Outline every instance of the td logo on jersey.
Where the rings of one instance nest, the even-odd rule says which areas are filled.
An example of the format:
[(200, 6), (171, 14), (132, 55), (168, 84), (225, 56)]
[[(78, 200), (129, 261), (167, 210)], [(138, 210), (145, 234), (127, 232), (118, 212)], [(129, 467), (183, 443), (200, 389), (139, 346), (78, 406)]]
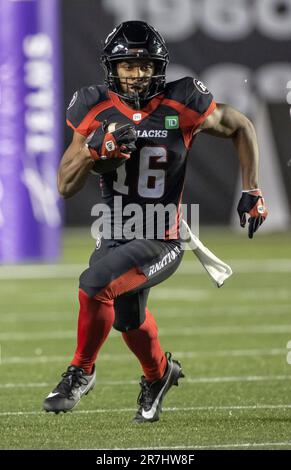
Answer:
[(165, 119), (165, 128), (168, 129), (178, 129), (179, 127), (179, 120), (178, 116), (166, 116)]

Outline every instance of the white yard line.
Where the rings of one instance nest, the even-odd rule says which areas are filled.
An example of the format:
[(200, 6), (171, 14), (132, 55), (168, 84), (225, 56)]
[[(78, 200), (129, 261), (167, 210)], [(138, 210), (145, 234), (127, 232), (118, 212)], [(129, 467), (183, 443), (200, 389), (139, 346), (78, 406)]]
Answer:
[[(286, 349), (274, 348), (272, 349), (256, 349), (234, 350), (221, 350), (201, 351), (175, 352), (175, 358), (180, 359), (187, 359), (209, 357), (221, 358), (234, 357), (250, 357), (273, 356), (286, 356)], [(37, 356), (22, 357), (20, 356), (2, 357), (1, 365), (20, 364), (34, 364), (49, 363), (62, 362), (66, 363), (70, 360), (70, 356)], [(124, 362), (133, 360), (134, 356), (130, 354), (102, 354), (101, 352), (98, 362), (108, 361), (111, 362)]]
[[(168, 412), (185, 412), (194, 411), (198, 412), (211, 411), (243, 411), (274, 410), (280, 410), (291, 409), (291, 404), (286, 404), (274, 405), (265, 404), (261, 405), (239, 405), (217, 406), (208, 406), (186, 407), (169, 407), (163, 408), (163, 411)], [(136, 411), (136, 408), (118, 408), (114, 409), (108, 409), (74, 410), (74, 414), (92, 414), (115, 413), (120, 413), (131, 412)], [(47, 416), (43, 411), (9, 411), (5, 412), (0, 412), (0, 416), (14, 416), (37, 415), (42, 415)]]
[(150, 295), (150, 300), (163, 301), (175, 300), (181, 302), (199, 302), (203, 300), (207, 300), (210, 296), (212, 292), (207, 289), (201, 289), (199, 288), (195, 289), (187, 288), (189, 289), (181, 288), (174, 289), (172, 288), (156, 287), (151, 290)]
[[(220, 301), (227, 303), (229, 299), (233, 303), (235, 298), (238, 302), (243, 301), (247, 301), (249, 306), (251, 300), (254, 307), (257, 302), (259, 308), (266, 304), (275, 303), (279, 301), (291, 302), (291, 290), (287, 287), (271, 287), (259, 288), (255, 286), (246, 290), (239, 288), (235, 288), (229, 284), (230, 288), (218, 289), (213, 286), (208, 282), (205, 282), (205, 288), (196, 288), (193, 280), (193, 287), (184, 288), (160, 287), (153, 288), (150, 294), (150, 300), (162, 302), (177, 301), (184, 304), (190, 303), (201, 302), (209, 300), (215, 300), (216, 304)], [(54, 304), (59, 301), (66, 302), (72, 304), (72, 298), (75, 304), (77, 300), (77, 291), (75, 288), (71, 291), (61, 284), (54, 291), (53, 298), (51, 292), (46, 291), (28, 292), (22, 291), (22, 298), (23, 304), (29, 303), (30, 305), (39, 304)], [(9, 283), (5, 288), (5, 294), (14, 295), (17, 289), (14, 283)], [(184, 305), (180, 308), (190, 308)]]
[[(287, 287), (271, 287), (259, 288), (255, 286), (251, 289), (245, 290), (241, 288), (234, 288), (229, 283), (229, 288), (217, 289), (208, 282), (205, 282), (205, 288), (197, 288), (193, 280), (193, 287), (184, 288), (162, 287), (159, 286), (152, 289), (150, 295), (150, 300), (163, 302), (176, 301), (180, 303), (188, 303), (199, 302), (212, 299), (217, 303), (222, 300), (226, 303), (229, 299), (233, 303), (235, 298), (238, 301), (248, 301), (248, 305), (252, 301), (257, 302), (260, 308), (271, 300), (273, 304), (277, 301), (291, 301), (291, 290)], [(22, 299), (24, 304), (28, 302), (31, 306), (37, 303), (46, 304), (50, 305), (51, 301), (54, 304), (59, 301), (71, 303), (73, 298), (74, 304), (77, 300), (77, 291), (74, 287), (71, 292), (65, 287), (59, 285), (52, 296), (51, 292), (46, 291), (30, 292), (22, 291)], [(5, 289), (5, 294), (15, 295), (16, 288), (14, 283), (10, 283)], [(189, 308), (184, 306), (181, 308)]]
[(1, 313), (0, 319), (0, 323), (20, 323), (18, 322), (25, 323), (62, 323), (71, 321), (72, 322), (76, 321), (77, 316), (77, 312), (72, 312), (70, 316), (67, 312), (64, 315), (62, 312), (50, 311), (44, 311), (36, 313), (31, 313), (23, 311), (22, 313)]
[(169, 450), (175, 450), (182, 449), (180, 450), (189, 449), (197, 450), (210, 449), (219, 449), (240, 448), (244, 448), (267, 447), (291, 447), (291, 441), (289, 442), (273, 442), (251, 443), (252, 442), (246, 443), (237, 443), (219, 444), (197, 445), (196, 444), (190, 445), (172, 446), (167, 445), (162, 447), (144, 447), (138, 448), (140, 447), (124, 448), (114, 448), (114, 450)]
[(174, 288), (157, 287), (152, 289), (150, 295), (150, 300), (161, 301), (170, 301), (168, 300), (178, 301), (184, 303), (207, 300), (212, 298), (218, 301), (223, 297), (225, 303), (230, 297), (233, 301), (234, 296), (238, 301), (242, 300), (262, 302), (271, 301), (274, 303), (276, 300), (291, 301), (291, 292), (289, 288), (275, 288), (271, 287), (265, 288), (259, 288), (256, 286), (252, 289), (233, 288), (232, 286), (228, 289), (217, 289), (208, 284), (208, 287), (202, 288), (196, 288), (193, 282), (193, 287), (172, 289)]
[[(285, 259), (279, 258), (281, 259), (226, 259), (227, 263), (231, 266), (234, 272), (242, 274), (247, 273), (274, 273), (291, 272), (291, 259)], [(178, 273), (183, 274), (197, 274), (204, 271), (202, 267), (194, 258), (194, 261), (188, 260), (183, 261), (179, 268)]]
[[(168, 306), (159, 306), (152, 309), (158, 320), (161, 317), (182, 319), (191, 317), (195, 318), (200, 317), (208, 318), (208, 317), (231, 316), (244, 316), (251, 315), (260, 316), (273, 315), (277, 317), (279, 315), (290, 315), (291, 311), (290, 303), (279, 305), (281, 304), (273, 305), (262, 305), (260, 306), (251, 304), (247, 305), (239, 305), (228, 302), (227, 304), (222, 306), (204, 305), (199, 305), (199, 308), (195, 307), (190, 307), (185, 310), (185, 308), (180, 308)], [(20, 316), (18, 320), (22, 320)], [(24, 319), (25, 322), (25, 315), (23, 315)]]
[[(202, 317), (206, 318), (216, 316), (238, 316), (251, 315), (260, 316), (273, 315), (277, 316), (286, 314), (290, 315), (291, 311), (290, 303), (284, 305), (277, 304), (276, 306), (272, 305), (265, 305), (259, 306), (251, 304), (249, 305), (240, 305), (228, 303), (227, 305), (221, 306), (199, 306), (199, 309), (189, 307), (187, 310), (175, 307), (167, 306), (159, 306), (153, 309), (158, 320), (160, 317), (173, 318), (185, 318), (194, 317), (192, 318)], [(28, 323), (32, 322), (41, 323), (48, 323), (55, 322), (60, 323), (73, 321), (75, 323), (78, 312), (77, 313), (77, 307), (70, 315), (68, 307), (65, 313), (61, 313), (54, 310), (52, 311), (47, 310), (45, 311), (35, 313), (31, 313), (23, 311), (18, 313), (14, 312), (1, 312), (0, 323), (16, 323), (20, 322)]]
[[(178, 336), (225, 335), (244, 334), (248, 335), (265, 334), (291, 334), (291, 324), (287, 324), (285, 325), (265, 325), (243, 326), (202, 326), (179, 328), (172, 327), (170, 328), (159, 328), (159, 336)], [(76, 330), (69, 330), (67, 331), (55, 331), (47, 332), (43, 331), (25, 332), (4, 332), (0, 333), (0, 342), (11, 341), (30, 341), (51, 340), (76, 339)], [(116, 338), (120, 336), (119, 332), (112, 330), (110, 334), (110, 338)]]
[[(243, 382), (251, 382), (274, 381), (285, 381), (291, 380), (291, 375), (278, 375), (274, 376), (270, 375), (271, 376), (242, 376), (208, 377), (194, 377), (192, 378), (188, 377), (184, 379), (182, 383), (192, 384), (207, 383), (220, 383)], [(140, 382), (133, 380), (129, 381), (119, 380), (113, 380), (111, 381), (103, 381), (97, 382), (101, 385), (115, 386), (126, 385), (135, 385)]]
[(66, 278), (70, 279), (80, 275), (80, 273), (86, 269), (86, 263), (82, 264), (46, 264), (24, 265), (6, 265), (0, 267), (0, 280), (33, 279), (57, 279)]
[(43, 340), (47, 340), (51, 339), (56, 340), (71, 339), (76, 337), (76, 331), (72, 330), (67, 331), (63, 331), (47, 332), (42, 331), (36, 332), (29, 332), (25, 333), (21, 332), (0, 333), (0, 342), (9, 341), (18, 341), (37, 340), (35, 341)]
[(205, 383), (218, 383), (239, 382), (250, 382), (273, 381), (280, 381), (291, 380), (291, 375), (262, 376), (258, 376), (254, 375), (255, 376), (247, 376), (213, 377), (201, 377), (189, 378), (185, 380), (188, 384)]
[[(80, 274), (87, 266), (85, 261), (84, 264), (44, 264), (22, 265), (6, 265), (0, 267), (0, 279), (5, 280), (20, 279), (45, 279), (74, 278)], [(280, 259), (263, 259), (257, 260), (251, 259), (247, 260), (237, 259), (228, 259), (227, 261), (232, 267), (234, 272), (241, 273), (268, 273), (291, 272), (291, 259)], [(189, 260), (183, 261), (176, 275), (185, 275), (204, 274), (202, 266), (193, 257), (193, 261)]]
[(199, 326), (195, 327), (175, 328), (176, 327), (168, 328), (159, 328), (159, 336), (179, 336), (212, 335), (222, 335), (245, 334), (251, 335), (256, 334), (284, 334), (291, 333), (291, 323), (286, 325), (265, 325), (243, 326)]
[[(253, 376), (239, 376), (205, 377), (188, 377), (184, 379), (182, 383), (186, 384), (209, 383), (218, 383), (241, 382), (251, 382), (274, 381), (287, 381), (291, 380), (291, 375), (283, 375)], [(5, 383), (0, 384), (0, 389), (33, 388), (39, 388), (50, 387), (56, 384), (52, 383), (45, 383), (39, 382), (31, 383)], [(137, 380), (100, 380), (97, 385), (104, 386), (136, 385), (140, 382)]]

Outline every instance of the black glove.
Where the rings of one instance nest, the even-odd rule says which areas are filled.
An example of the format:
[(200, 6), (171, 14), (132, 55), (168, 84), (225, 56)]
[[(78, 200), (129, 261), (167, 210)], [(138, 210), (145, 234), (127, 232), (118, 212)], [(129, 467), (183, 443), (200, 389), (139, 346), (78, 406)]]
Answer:
[(115, 130), (111, 132), (107, 132), (107, 122), (105, 121), (102, 126), (96, 129), (87, 139), (86, 144), (94, 160), (116, 158), (130, 158), (131, 153), (136, 150), (135, 143), (137, 139), (137, 134), (133, 125), (129, 124), (115, 124)]
[(253, 234), (257, 231), (259, 227), (264, 221), (268, 215), (268, 211), (265, 205), (264, 198), (263, 199), (260, 189), (249, 192), (243, 192), (237, 208), (240, 220), (241, 227), (245, 227), (246, 221), (246, 214), (250, 215), (248, 222), (249, 224), (248, 230), (248, 234), (249, 238), (253, 238)]

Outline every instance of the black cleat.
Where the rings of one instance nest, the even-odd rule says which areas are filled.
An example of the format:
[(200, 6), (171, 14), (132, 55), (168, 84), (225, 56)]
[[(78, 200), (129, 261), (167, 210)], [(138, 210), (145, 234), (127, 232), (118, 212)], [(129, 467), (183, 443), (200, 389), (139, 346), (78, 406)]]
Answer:
[(72, 365), (68, 367), (66, 372), (62, 374), (63, 379), (59, 383), (43, 402), (43, 409), (48, 412), (55, 412), (57, 415), (60, 411), (65, 412), (72, 410), (78, 403), (83, 395), (87, 395), (95, 386), (96, 378), (95, 365), (91, 375), (86, 375), (83, 369), (76, 366)]
[(141, 390), (137, 401), (139, 405), (139, 408), (133, 420), (138, 423), (159, 421), (159, 415), (162, 410), (162, 402), (164, 397), (173, 384), (174, 385), (178, 386), (178, 379), (184, 377), (179, 361), (172, 360), (171, 353), (166, 353), (167, 363), (167, 368), (165, 374), (161, 379), (154, 382), (148, 382), (143, 375), (140, 382)]

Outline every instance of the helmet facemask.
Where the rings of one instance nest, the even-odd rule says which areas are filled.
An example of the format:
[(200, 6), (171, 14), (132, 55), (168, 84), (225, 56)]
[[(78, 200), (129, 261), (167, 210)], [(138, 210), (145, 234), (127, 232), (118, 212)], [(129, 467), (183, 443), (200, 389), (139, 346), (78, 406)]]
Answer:
[(164, 66), (157, 61), (151, 61), (154, 67), (154, 71), (153, 75), (135, 76), (130, 75), (121, 77), (117, 71), (117, 64), (120, 62), (138, 62), (138, 60), (129, 59), (125, 58), (124, 60), (115, 61), (111, 61), (110, 66), (106, 68), (109, 72), (106, 78), (106, 83), (110, 90), (111, 90), (125, 100), (134, 104), (136, 109), (139, 109), (142, 103), (154, 97), (164, 88), (166, 80), (165, 73), (161, 73), (161, 68)]

